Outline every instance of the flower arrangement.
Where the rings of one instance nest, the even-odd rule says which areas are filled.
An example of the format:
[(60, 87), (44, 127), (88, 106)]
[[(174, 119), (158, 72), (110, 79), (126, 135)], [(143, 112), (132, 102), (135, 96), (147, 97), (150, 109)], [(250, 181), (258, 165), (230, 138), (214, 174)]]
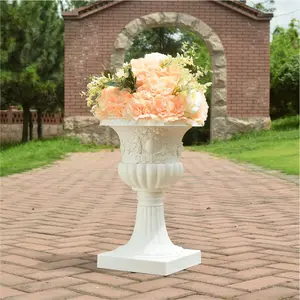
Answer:
[(193, 126), (203, 126), (207, 117), (208, 107), (205, 96), (208, 86), (212, 83), (201, 84), (200, 80), (203, 75), (203, 71), (198, 67), (194, 65), (192, 57), (178, 53), (176, 57), (168, 56), (158, 53), (145, 54), (145, 58), (133, 59), (128, 63), (124, 63), (122, 67), (114, 73), (107, 71), (100, 76), (93, 76), (90, 83), (87, 86), (87, 92), (82, 94), (86, 97), (88, 106), (92, 108), (91, 111), (100, 120), (106, 119), (149, 120), (155, 120), (167, 122), (182, 121)]

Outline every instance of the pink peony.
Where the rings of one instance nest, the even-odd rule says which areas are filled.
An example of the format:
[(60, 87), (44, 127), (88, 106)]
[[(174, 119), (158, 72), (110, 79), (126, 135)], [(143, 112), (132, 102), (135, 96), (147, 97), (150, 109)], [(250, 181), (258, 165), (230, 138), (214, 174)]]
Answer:
[(180, 119), (184, 114), (184, 103), (181, 98), (180, 96), (171, 95), (167, 96), (159, 95), (155, 97), (155, 110), (156, 114), (160, 119), (168, 121), (175, 121)]
[(138, 120), (141, 119), (155, 119), (170, 122), (182, 120), (193, 126), (203, 126), (207, 117), (208, 107), (204, 93), (205, 87), (198, 84), (197, 79), (190, 74), (180, 63), (172, 63), (162, 67), (162, 62), (169, 57), (155, 52), (139, 59), (132, 59), (131, 64), (132, 70), (137, 79), (137, 90), (132, 94), (126, 89), (121, 90), (117, 87), (108, 87), (103, 89), (100, 96), (97, 100), (97, 104), (93, 108), (93, 112), (99, 119), (112, 118), (122, 118)]
[(131, 95), (126, 89), (120, 90), (119, 88), (115, 87), (108, 87), (104, 89), (103, 89), (101, 93), (101, 96), (97, 99), (98, 105), (99, 106), (95, 108), (94, 112), (96, 116), (104, 118), (116, 117), (121, 118), (124, 116), (124, 110), (130, 101), (132, 97), (132, 93)]
[(167, 58), (168, 57), (164, 55), (159, 53), (151, 53), (153, 54), (148, 54), (143, 58), (136, 59), (132, 59), (130, 63), (131, 63), (133, 73), (134, 73), (137, 79), (137, 86), (140, 87), (144, 82), (148, 76), (157, 70), (157, 71), (162, 69), (160, 65), (163, 60)]

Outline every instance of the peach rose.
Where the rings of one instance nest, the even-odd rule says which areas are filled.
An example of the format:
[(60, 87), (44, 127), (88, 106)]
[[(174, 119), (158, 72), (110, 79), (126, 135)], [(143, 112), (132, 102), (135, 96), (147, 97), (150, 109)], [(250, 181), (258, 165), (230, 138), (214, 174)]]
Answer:
[(160, 77), (155, 74), (147, 77), (144, 82), (139, 88), (139, 90), (145, 90), (155, 94), (171, 95), (173, 92), (176, 86), (177, 86), (178, 80), (176, 76), (166, 76)]
[(172, 121), (179, 120), (184, 114), (184, 105), (183, 100), (181, 97), (172, 95), (167, 96), (161, 95), (157, 95), (155, 98), (155, 113), (160, 119), (168, 121)]
[(130, 63), (131, 63), (133, 73), (134, 73), (137, 79), (137, 86), (139, 87), (143, 84), (147, 77), (151, 74), (156, 70), (162, 70), (160, 66), (160, 64), (163, 60), (167, 58), (167, 56), (159, 53), (151, 53), (153, 54), (148, 54), (143, 58), (136, 59), (132, 59)]
[(131, 101), (132, 95), (126, 90), (120, 90), (119, 88), (115, 87), (108, 87), (104, 89), (103, 88), (101, 95), (97, 100), (98, 104), (95, 108), (94, 111), (95, 116), (105, 118), (112, 117), (116, 117), (118, 118), (123, 117), (125, 106)]
[(140, 101), (134, 100), (128, 105), (128, 106), (126, 109), (126, 115), (128, 115), (134, 119), (136, 120), (141, 119), (155, 119), (158, 117), (154, 114), (153, 103), (154, 102), (147, 100)]

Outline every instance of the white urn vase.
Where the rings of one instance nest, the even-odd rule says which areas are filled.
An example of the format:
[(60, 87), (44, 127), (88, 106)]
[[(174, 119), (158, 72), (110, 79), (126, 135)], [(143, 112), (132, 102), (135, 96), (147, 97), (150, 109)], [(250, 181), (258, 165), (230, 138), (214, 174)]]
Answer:
[(111, 126), (119, 135), (122, 159), (118, 166), (119, 177), (136, 192), (138, 200), (136, 218), (133, 234), (127, 244), (119, 247), (112, 251), (98, 254), (97, 263), (98, 268), (162, 275), (168, 275), (201, 263), (201, 254), (200, 250), (185, 249), (172, 243), (168, 235), (165, 222), (163, 196), (164, 190), (169, 187), (181, 178), (184, 172), (183, 165), (180, 161), (180, 155), (183, 150), (182, 139), (185, 132), (192, 127), (182, 122), (168, 123), (152, 121), (103, 120), (100, 125)]

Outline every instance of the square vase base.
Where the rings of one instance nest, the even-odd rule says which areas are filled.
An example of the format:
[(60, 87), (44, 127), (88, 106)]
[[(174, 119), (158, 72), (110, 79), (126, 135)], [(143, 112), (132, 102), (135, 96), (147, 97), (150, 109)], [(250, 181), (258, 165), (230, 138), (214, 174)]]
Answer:
[(201, 263), (201, 250), (196, 250), (184, 249), (179, 253), (175, 255), (162, 257), (163, 256), (131, 256), (127, 253), (123, 255), (117, 249), (112, 251), (103, 253), (97, 255), (97, 268), (100, 268), (123, 271), (142, 273), (166, 276), (190, 267), (197, 265)]

